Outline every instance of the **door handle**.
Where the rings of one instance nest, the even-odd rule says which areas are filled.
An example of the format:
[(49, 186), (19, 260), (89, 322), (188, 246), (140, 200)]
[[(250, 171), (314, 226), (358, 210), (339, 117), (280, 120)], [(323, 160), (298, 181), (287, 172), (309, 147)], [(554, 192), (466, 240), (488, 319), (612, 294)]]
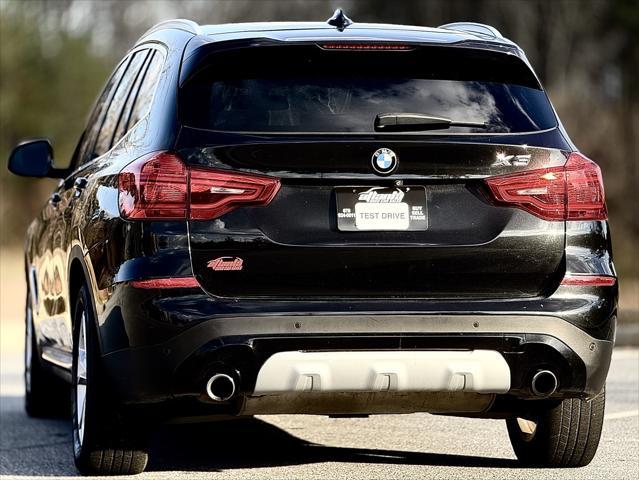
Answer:
[(81, 191), (87, 187), (88, 181), (86, 177), (79, 177), (74, 181), (74, 186), (76, 190)]
[(86, 187), (88, 183), (88, 182), (87, 178), (83, 177), (78, 177), (74, 182), (74, 187), (75, 191), (73, 197), (74, 199), (80, 196), (82, 192)]
[(61, 195), (57, 192), (55, 192), (51, 194), (49, 201), (52, 206), (57, 207), (61, 201), (62, 199)]

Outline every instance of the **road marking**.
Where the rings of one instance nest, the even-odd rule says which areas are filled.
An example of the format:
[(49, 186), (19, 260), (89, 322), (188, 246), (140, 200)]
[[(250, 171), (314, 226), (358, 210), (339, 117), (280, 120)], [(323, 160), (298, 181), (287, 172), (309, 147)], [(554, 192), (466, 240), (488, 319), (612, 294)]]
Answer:
[(618, 412), (607, 414), (605, 414), (605, 419), (618, 419), (627, 418), (635, 416), (639, 416), (639, 410), (632, 410), (628, 411)]

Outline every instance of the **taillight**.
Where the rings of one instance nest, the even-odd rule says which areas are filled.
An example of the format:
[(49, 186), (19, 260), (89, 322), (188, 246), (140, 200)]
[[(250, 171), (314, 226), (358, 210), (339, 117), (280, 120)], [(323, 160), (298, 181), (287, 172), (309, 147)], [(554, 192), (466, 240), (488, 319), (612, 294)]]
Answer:
[(119, 186), (119, 201), (120, 213), (124, 218), (135, 219), (185, 219), (187, 214), (188, 198), (188, 188), (187, 168), (178, 156), (163, 152), (145, 156), (129, 164), (120, 172), (118, 180)]
[(598, 165), (583, 155), (576, 153), (572, 153), (569, 158), (565, 166), (566, 171), (567, 197), (567, 220), (603, 220), (607, 218), (604, 189), (601, 171)]
[(279, 179), (263, 176), (238, 174), (231, 172), (218, 171), (196, 168), (190, 170), (190, 219), (209, 219), (216, 218), (240, 206), (254, 206), (268, 204), (278, 192), (280, 185)]
[(183, 219), (205, 220), (216, 218), (241, 206), (256, 206), (268, 204), (278, 192), (280, 185), (279, 179), (260, 175), (253, 175), (212, 169), (187, 167), (177, 155), (165, 151), (143, 157), (126, 166), (119, 174), (119, 206), (122, 217), (130, 219), (178, 220)]
[(547, 220), (603, 220), (607, 218), (607, 212), (600, 168), (593, 161), (578, 153), (571, 153), (564, 167), (553, 167), (487, 178), (485, 182), (497, 204), (519, 208)]

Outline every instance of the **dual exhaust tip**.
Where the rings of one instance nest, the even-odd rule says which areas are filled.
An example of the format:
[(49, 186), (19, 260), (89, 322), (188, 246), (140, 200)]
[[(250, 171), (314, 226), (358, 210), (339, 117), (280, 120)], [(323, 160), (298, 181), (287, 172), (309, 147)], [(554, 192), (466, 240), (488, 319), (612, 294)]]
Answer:
[[(235, 380), (232, 376), (222, 373), (217, 373), (210, 377), (206, 385), (206, 394), (214, 401), (221, 402), (230, 400), (237, 392), (237, 385)], [(531, 389), (533, 394), (539, 397), (547, 397), (555, 393), (558, 387), (558, 380), (555, 374), (549, 370), (539, 370), (533, 377), (531, 381)]]
[(555, 393), (558, 387), (558, 380), (555, 374), (549, 370), (538, 370), (533, 377), (531, 383), (531, 389), (533, 394), (539, 397), (547, 397)]
[(231, 376), (223, 373), (217, 373), (210, 377), (206, 385), (206, 393), (213, 401), (220, 402), (229, 400), (237, 393), (237, 387), (235, 379)]

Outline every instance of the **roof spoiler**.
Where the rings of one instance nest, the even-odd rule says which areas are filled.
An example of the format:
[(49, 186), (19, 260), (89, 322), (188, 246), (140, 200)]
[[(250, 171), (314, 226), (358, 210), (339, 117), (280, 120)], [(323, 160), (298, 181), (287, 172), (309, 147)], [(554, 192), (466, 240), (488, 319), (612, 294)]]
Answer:
[(191, 20), (185, 19), (173, 19), (160, 22), (155, 25), (149, 29), (142, 35), (138, 41), (143, 38), (154, 32), (165, 29), (173, 29), (182, 30), (192, 34), (197, 35), (201, 33), (200, 26), (195, 22)]
[(441, 29), (455, 30), (482, 36), (486, 37), (504, 39), (503, 35), (495, 28), (489, 25), (472, 22), (456, 22), (452, 23), (446, 24), (437, 27)]

